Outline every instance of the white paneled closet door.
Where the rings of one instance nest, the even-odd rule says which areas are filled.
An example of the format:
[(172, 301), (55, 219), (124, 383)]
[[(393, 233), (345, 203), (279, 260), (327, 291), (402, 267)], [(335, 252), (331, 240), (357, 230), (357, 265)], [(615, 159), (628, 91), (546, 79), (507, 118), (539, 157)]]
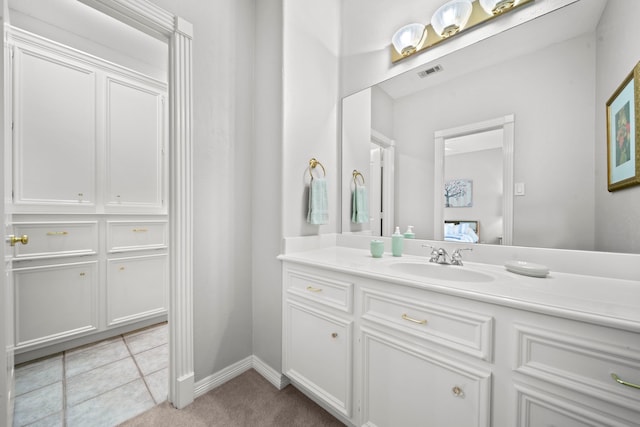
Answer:
[(107, 164), (106, 179), (106, 198), (105, 203), (107, 208), (162, 209), (164, 205), (163, 194), (164, 142), (164, 94), (151, 87), (142, 86), (139, 82), (135, 84), (109, 77), (106, 83), (107, 104), (105, 125), (106, 129)]
[(14, 145), (16, 149), (14, 155), (14, 200), (17, 205), (23, 204), (70, 205), (95, 204), (96, 134), (95, 130), (96, 114), (95, 72), (81, 63), (65, 58), (58, 58), (50, 52), (42, 54), (36, 50), (26, 50), (16, 47), (14, 51)]

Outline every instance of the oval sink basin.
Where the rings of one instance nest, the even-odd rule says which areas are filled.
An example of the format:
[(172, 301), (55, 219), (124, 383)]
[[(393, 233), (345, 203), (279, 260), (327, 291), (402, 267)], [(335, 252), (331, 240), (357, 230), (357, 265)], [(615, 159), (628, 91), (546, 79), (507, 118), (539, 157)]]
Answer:
[(460, 266), (443, 265), (432, 263), (399, 262), (391, 264), (390, 268), (399, 272), (423, 277), (444, 280), (466, 282), (489, 282), (494, 280), (493, 276), (480, 272), (466, 269)]

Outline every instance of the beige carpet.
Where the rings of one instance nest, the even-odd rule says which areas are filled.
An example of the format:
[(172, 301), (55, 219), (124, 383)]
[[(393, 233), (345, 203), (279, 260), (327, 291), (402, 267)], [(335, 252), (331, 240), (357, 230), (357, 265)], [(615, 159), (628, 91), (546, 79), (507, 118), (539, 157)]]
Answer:
[(251, 369), (230, 381), (198, 398), (189, 406), (181, 410), (176, 409), (166, 402), (120, 425), (126, 427), (152, 426), (157, 427), (167, 426), (178, 427), (223, 426), (227, 427), (240, 426), (244, 427), (281, 426), (293, 427), (330, 426), (342, 426), (344, 425), (292, 386), (288, 386), (282, 390), (278, 390), (255, 371)]

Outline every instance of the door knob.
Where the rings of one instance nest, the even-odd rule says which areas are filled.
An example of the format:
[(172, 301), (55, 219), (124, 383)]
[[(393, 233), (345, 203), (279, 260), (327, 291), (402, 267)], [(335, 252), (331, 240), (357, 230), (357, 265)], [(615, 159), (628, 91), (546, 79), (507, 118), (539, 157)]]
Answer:
[(17, 236), (11, 235), (9, 237), (9, 241), (11, 246), (15, 246), (16, 243), (20, 243), (24, 245), (28, 244), (29, 239), (28, 235)]

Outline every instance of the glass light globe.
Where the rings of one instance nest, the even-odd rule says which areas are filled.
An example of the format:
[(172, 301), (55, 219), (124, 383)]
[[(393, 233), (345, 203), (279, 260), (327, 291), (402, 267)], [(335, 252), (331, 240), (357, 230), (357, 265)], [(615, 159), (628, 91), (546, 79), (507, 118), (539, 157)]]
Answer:
[(492, 15), (497, 15), (504, 12), (517, 4), (519, 0), (479, 0), (480, 5), (484, 9), (487, 14)]
[(414, 23), (404, 26), (396, 31), (392, 38), (392, 43), (397, 52), (403, 56), (407, 56), (415, 52), (419, 43), (422, 38), (426, 28), (423, 24)]
[(432, 26), (438, 35), (446, 38), (454, 34), (463, 29), (470, 17), (473, 8), (471, 0), (452, 0), (440, 7), (434, 14), (431, 21)]

